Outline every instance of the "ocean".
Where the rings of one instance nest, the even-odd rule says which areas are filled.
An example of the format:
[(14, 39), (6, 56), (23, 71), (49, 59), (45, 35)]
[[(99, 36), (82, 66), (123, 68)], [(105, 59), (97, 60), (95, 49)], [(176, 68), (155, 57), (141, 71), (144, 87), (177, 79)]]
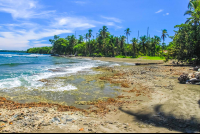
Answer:
[[(92, 67), (105, 66), (120, 66), (119, 64), (111, 62), (106, 62), (94, 60), (83, 59), (77, 58), (73, 58), (53, 57), (47, 54), (33, 54), (9, 52), (0, 52), (0, 95), (7, 98), (21, 103), (32, 102), (40, 102), (42, 101), (56, 103), (61, 103), (69, 105), (74, 105), (76, 101), (86, 101), (98, 99), (100, 97), (112, 97), (117, 96), (119, 87), (106, 83), (100, 86), (95, 83), (95, 81), (85, 82), (84, 77), (88, 75), (96, 75), (100, 72), (96, 72), (91, 69)], [(78, 75), (78, 72), (81, 72), (81, 75)]]

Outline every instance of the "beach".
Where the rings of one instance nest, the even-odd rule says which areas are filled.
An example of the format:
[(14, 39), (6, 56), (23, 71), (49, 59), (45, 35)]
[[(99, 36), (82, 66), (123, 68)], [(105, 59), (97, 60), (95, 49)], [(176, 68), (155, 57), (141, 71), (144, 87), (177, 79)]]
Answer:
[[(109, 62), (124, 62), (130, 64), (124, 64), (120, 66), (105, 66), (93, 67), (92, 70), (99, 72), (102, 74), (90, 75), (84, 79), (88, 82), (95, 80), (99, 83), (109, 83), (120, 87), (118, 90), (119, 94), (114, 97), (107, 97), (103, 98), (101, 97), (95, 101), (77, 101), (75, 107), (68, 107), (60, 104), (58, 105), (54, 105), (50, 103), (42, 104), (35, 103), (33, 104), (21, 105), (11, 101), (7, 101), (7, 98), (1, 98), (1, 111), (0, 120), (1, 132), (37, 132), (41, 133), (48, 132), (83, 133), (88, 132), (95, 133), (111, 133), (115, 132), (120, 133), (141, 133), (146, 132), (150, 133), (152, 132), (156, 133), (163, 132), (169, 133), (174, 132), (199, 132), (200, 118), (199, 105), (200, 97), (200, 90), (199, 85), (182, 84), (181, 85), (177, 79), (183, 72), (188, 73), (192, 73), (191, 67), (179, 66), (165, 66), (166, 64), (170, 65), (172, 64), (160, 61), (137, 59), (103, 58), (94, 58), (87, 58), (92, 60), (99, 60)], [(160, 63), (158, 64), (153, 64), (137, 66), (134, 63)], [(13, 106), (20, 105), (21, 108), (12, 109)], [(81, 58), (86, 58), (88, 57), (78, 57)]]

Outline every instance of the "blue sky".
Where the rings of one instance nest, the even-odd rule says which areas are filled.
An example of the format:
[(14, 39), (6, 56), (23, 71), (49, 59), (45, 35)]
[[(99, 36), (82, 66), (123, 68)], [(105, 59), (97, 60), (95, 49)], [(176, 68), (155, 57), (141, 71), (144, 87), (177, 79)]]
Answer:
[[(139, 29), (140, 36), (147, 34), (147, 29), (149, 26), (149, 32), (150, 36), (155, 36), (153, 35), (161, 36), (161, 29), (167, 29), (169, 35), (174, 36), (174, 26), (185, 22), (188, 16), (184, 16), (189, 0), (0, 0), (0, 49), (13, 50), (26, 50), (32, 47), (51, 46), (49, 39), (53, 38), (54, 34), (64, 38), (68, 35), (72, 35), (76, 32), (76, 38), (79, 35), (83, 35), (88, 32), (89, 28), (93, 30), (93, 35), (96, 36), (96, 34), (103, 25), (107, 26), (110, 33), (116, 36), (124, 35), (124, 30), (129, 27), (131, 31), (130, 39), (137, 37)], [(172, 40), (168, 38), (164, 41), (168, 43)]]

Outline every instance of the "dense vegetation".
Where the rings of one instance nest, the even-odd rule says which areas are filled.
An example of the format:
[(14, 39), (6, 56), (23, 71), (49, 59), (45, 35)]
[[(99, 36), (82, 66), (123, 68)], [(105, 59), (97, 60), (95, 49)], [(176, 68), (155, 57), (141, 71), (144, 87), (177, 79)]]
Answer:
[(184, 15), (189, 15), (189, 17), (186, 21), (185, 24), (176, 25), (175, 28), (179, 29), (176, 31), (175, 32), (175, 36), (171, 37), (173, 38), (173, 41), (169, 43), (168, 49), (167, 47), (168, 52), (166, 56), (167, 59), (178, 59), (178, 61), (189, 62), (195, 61), (195, 63), (200, 63), (200, 20), (200, 0), (190, 0), (189, 4), (188, 5), (188, 9), (185, 13)]
[(52, 49), (52, 47), (34, 47), (36, 48), (31, 48), (27, 50), (27, 53), (33, 53), (46, 54), (50, 54)]
[(111, 56), (113, 57), (117, 55), (122, 56), (128, 56), (137, 57), (138, 55), (157, 56), (161, 56), (163, 52), (162, 50), (165, 49), (165, 45), (164, 41), (167, 36), (167, 30), (163, 29), (163, 33), (161, 36), (163, 40), (163, 43), (161, 47), (160, 43), (161, 45), (161, 38), (158, 36), (151, 37), (146, 35), (142, 36), (138, 39), (139, 38), (133, 38), (131, 41), (131, 45), (128, 41), (128, 36), (129, 36), (131, 32), (129, 28), (128, 27), (125, 31), (125, 36), (123, 35), (119, 37), (112, 35), (111, 34), (106, 26), (102, 26), (104, 27), (98, 31), (100, 32), (98, 33), (96, 38), (92, 35), (92, 31), (90, 28), (89, 31), (83, 37), (81, 34), (77, 40), (74, 35), (70, 36), (68, 36), (65, 38), (59, 38), (59, 36), (55, 35), (54, 38), (49, 40), (53, 46), (53, 53), (70, 55), (71, 54), (75, 54), (81, 56)]

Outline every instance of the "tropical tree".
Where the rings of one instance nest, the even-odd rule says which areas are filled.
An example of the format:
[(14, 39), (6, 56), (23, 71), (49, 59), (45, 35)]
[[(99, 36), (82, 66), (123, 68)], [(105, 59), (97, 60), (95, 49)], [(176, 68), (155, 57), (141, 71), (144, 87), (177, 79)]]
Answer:
[(85, 57), (87, 54), (87, 39), (89, 39), (89, 36), (87, 32), (84, 36), (85, 40), (86, 38), (86, 43), (85, 48), (86, 46), (85, 51)]
[(135, 57), (137, 52), (137, 48), (136, 50), (138, 41), (136, 38), (134, 38), (130, 41), (132, 42), (133, 53), (133, 57)]
[(90, 28), (88, 32), (90, 33), (88, 33), (89, 43), (89, 54), (91, 57), (91, 50), (90, 39), (92, 36), (92, 30)]
[(54, 35), (54, 39), (55, 41), (59, 39), (60, 36), (56, 35)]
[[(127, 39), (127, 46), (128, 44), (128, 35), (129, 37), (131, 30), (130, 32), (130, 28), (127, 28), (125, 31), (125, 32)], [(126, 56), (126, 52), (125, 50), (125, 54)]]
[(114, 42), (115, 46), (116, 55), (119, 55), (120, 49), (120, 41), (119, 37), (115, 37), (115, 38)]
[(142, 47), (142, 51), (145, 56), (146, 54), (147, 44), (146, 43), (147, 39), (146, 35), (142, 36), (140, 38), (140, 44)]
[(163, 51), (165, 43), (164, 44), (165, 38), (167, 38), (167, 35), (169, 38), (169, 34), (168, 36), (167, 31), (168, 30), (164, 29), (162, 31), (161, 39), (163, 39), (162, 48), (162, 53), (163, 55)]
[(82, 35), (79, 35), (78, 43), (82, 43), (84, 38)]
[[(154, 38), (153, 38), (153, 46), (152, 46), (152, 49), (153, 49), (153, 56), (155, 56), (156, 53), (159, 52), (159, 49), (158, 48), (160, 47), (161, 38), (159, 36), (154, 36)], [(156, 47), (157, 47), (157, 51), (156, 51)], [(157, 46), (158, 46), (158, 47)]]
[(73, 54), (73, 50), (75, 49), (73, 49), (76, 43), (76, 39), (74, 35), (72, 35), (69, 41), (69, 49), (71, 52), (71, 54)]
[(125, 53), (125, 43), (126, 37), (124, 36), (120, 36), (120, 44), (121, 54), (124, 55)]
[(187, 10), (184, 15), (190, 15), (189, 19), (188, 17), (185, 23), (191, 23), (195, 25), (195, 26), (199, 25), (200, 17), (200, 11), (199, 7), (200, 5), (200, 1), (195, 1), (197, 0), (194, 1), (190, 1), (190, 7), (189, 5), (190, 10)]

